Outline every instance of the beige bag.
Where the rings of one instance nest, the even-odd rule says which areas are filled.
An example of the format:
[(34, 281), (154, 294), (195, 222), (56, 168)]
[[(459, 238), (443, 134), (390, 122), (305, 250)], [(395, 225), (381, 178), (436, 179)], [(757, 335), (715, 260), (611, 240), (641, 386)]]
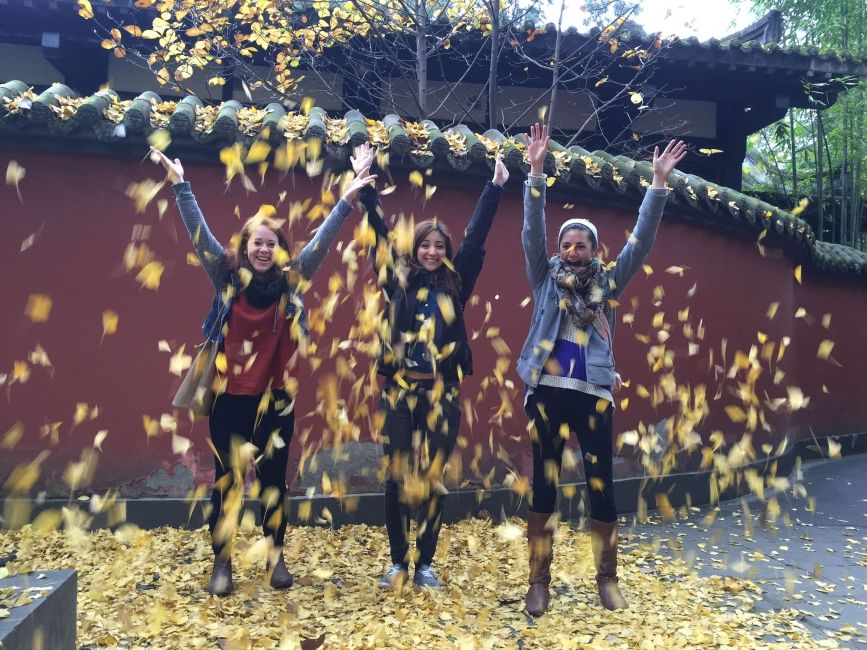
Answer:
[(210, 415), (215, 397), (214, 383), (216, 372), (216, 360), (220, 345), (208, 339), (200, 348), (180, 386), (172, 402), (172, 406), (192, 411), (195, 415), (204, 417)]

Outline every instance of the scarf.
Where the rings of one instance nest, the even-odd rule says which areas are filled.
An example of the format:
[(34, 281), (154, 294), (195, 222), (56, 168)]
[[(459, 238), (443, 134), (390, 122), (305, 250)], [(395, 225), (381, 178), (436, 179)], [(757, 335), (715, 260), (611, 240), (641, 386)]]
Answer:
[(253, 277), (249, 283), (243, 290), (247, 299), (254, 308), (261, 309), (271, 307), (288, 288), (286, 280), (282, 272), (276, 274), (270, 271), (263, 274), (254, 273)]
[(600, 261), (595, 258), (585, 267), (575, 267), (564, 263), (559, 256), (553, 256), (549, 262), (551, 277), (564, 294), (563, 304), (566, 312), (578, 329), (592, 324), (605, 341), (610, 340), (610, 327), (608, 319), (610, 287), (607, 275)]

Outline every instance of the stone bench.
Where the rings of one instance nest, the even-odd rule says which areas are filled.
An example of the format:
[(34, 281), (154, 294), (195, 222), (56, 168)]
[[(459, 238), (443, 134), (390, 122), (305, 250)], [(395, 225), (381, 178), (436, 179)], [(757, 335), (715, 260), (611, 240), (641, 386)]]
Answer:
[[(0, 614), (9, 613), (0, 619), (0, 647), (4, 650), (29, 650), (39, 648), (43, 650), (76, 650), (77, 592), (77, 573), (73, 570), (56, 570), (14, 575), (0, 579)], [(30, 603), (17, 606), (9, 606), (19, 599), (31, 599)]]

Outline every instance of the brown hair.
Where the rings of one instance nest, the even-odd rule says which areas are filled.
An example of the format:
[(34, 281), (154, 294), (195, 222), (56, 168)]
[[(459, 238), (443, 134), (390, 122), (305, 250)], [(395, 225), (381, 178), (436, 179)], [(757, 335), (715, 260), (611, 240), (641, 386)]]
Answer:
[[(440, 233), (445, 241), (446, 253), (447, 258), (452, 262), (454, 255), (450, 232), (446, 225), (437, 219), (430, 219), (419, 222), (414, 229), (414, 233), (412, 254), (409, 260), (410, 278), (425, 270), (418, 261), (418, 250), (422, 242), (433, 231)], [(455, 300), (460, 300), (461, 292), (461, 282), (460, 275), (444, 263), (440, 268), (433, 272), (432, 279), (437, 290), (446, 292)]]

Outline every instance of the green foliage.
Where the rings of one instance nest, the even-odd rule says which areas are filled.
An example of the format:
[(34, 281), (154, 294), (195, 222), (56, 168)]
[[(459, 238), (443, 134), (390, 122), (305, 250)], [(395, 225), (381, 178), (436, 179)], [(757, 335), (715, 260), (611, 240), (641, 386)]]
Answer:
[[(808, 87), (814, 103), (814, 109), (791, 109), (786, 117), (751, 137), (748, 142), (748, 163), (745, 167), (744, 187), (747, 191), (773, 193), (790, 202), (790, 208), (798, 204), (799, 197), (810, 197), (812, 206), (805, 215), (822, 239), (851, 245), (864, 250), (867, 246), (863, 226), (867, 218), (867, 165), (862, 164), (867, 155), (867, 143), (864, 138), (867, 121), (867, 82), (844, 78)], [(783, 46), (816, 47), (821, 52), (847, 53), (857, 58), (867, 58), (867, 4), (862, 0), (752, 0), (754, 9), (758, 16), (771, 9), (779, 9), (784, 17)], [(829, 94), (838, 94), (837, 102), (830, 106)]]

